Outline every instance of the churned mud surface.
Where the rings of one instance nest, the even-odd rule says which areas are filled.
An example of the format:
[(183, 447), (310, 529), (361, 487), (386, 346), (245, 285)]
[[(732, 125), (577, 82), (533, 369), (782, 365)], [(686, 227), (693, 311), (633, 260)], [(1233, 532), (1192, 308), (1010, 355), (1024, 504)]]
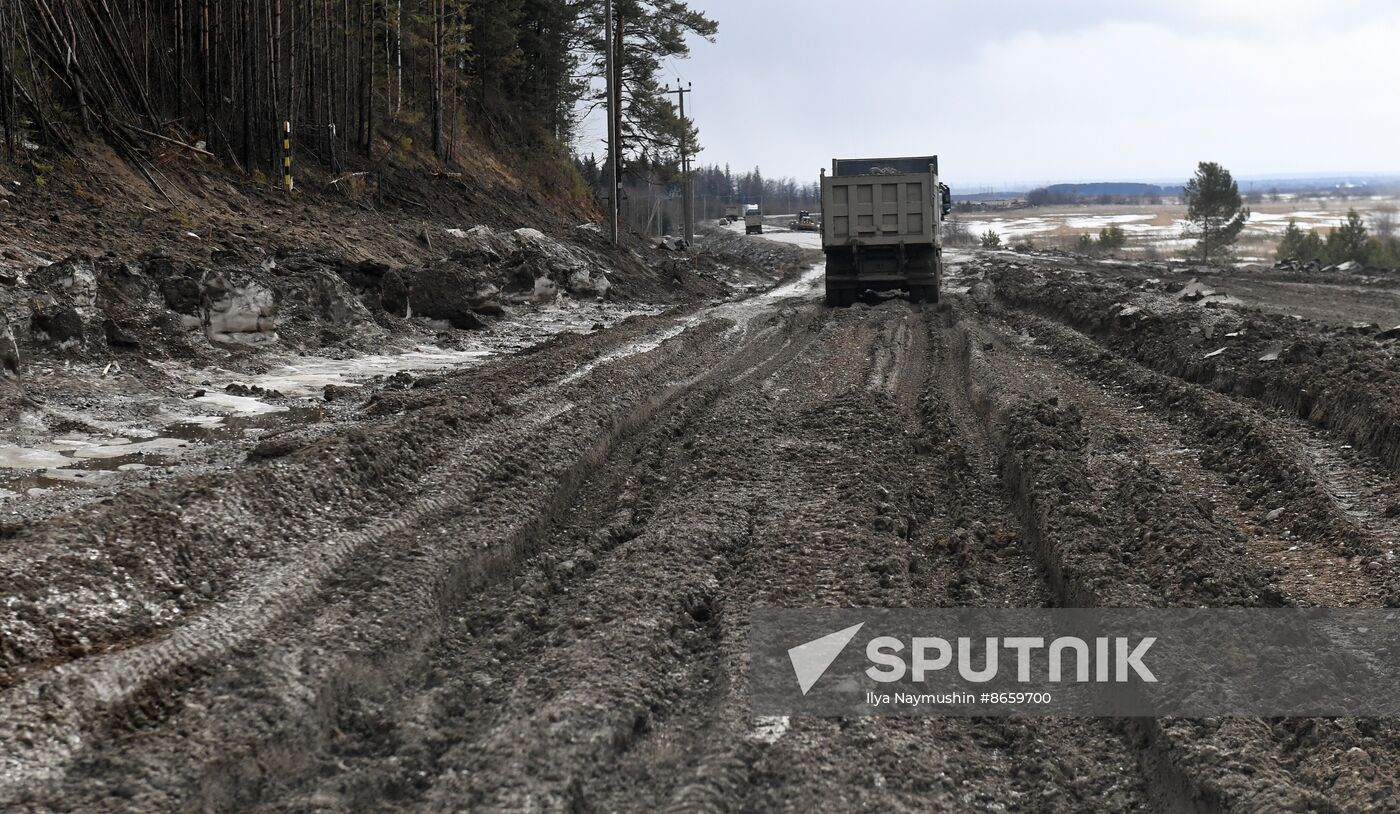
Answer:
[(235, 465), (181, 473), (0, 529), (0, 809), (24, 811), (1399, 811), (1400, 728), (1378, 720), (796, 719), (752, 717), (746, 695), (749, 610), (775, 606), (1393, 606), (1400, 602), (1400, 436), (1395, 339), (1181, 294), (1188, 282), (977, 254), (959, 258), (942, 305), (881, 299), (834, 311), (820, 305), (820, 267), (771, 290), (723, 303), (641, 315), (375, 395), (376, 410), (320, 430), (265, 437)]

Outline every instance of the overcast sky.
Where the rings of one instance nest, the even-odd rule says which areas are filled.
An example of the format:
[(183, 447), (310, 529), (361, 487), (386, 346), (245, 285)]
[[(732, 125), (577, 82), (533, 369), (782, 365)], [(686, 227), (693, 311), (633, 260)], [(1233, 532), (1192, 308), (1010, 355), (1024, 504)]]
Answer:
[[(680, 77), (695, 85), (686, 107), (701, 129), (702, 163), (729, 164), (736, 170), (760, 166), (766, 175), (813, 179), (832, 157), (939, 154), (943, 177), (963, 192), (982, 185), (1023, 185), (1054, 181), (1182, 179), (1202, 160), (1220, 161), (1239, 177), (1310, 174), (1400, 174), (1400, 1), (1388, 0), (691, 0), (720, 24), (715, 44), (693, 38), (691, 58), (671, 62), (666, 82)], [(584, 126), (591, 135), (606, 125), (596, 113)]]

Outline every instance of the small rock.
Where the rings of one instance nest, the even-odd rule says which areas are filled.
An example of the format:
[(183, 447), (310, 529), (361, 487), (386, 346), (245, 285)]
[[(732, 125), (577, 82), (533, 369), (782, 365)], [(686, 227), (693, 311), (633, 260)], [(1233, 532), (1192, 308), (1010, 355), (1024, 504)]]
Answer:
[(251, 450), (247, 454), (246, 458), (250, 461), (268, 460), (283, 457), (301, 448), (301, 443), (295, 439), (284, 436), (279, 436), (262, 440)]
[(109, 318), (103, 321), (103, 329), (108, 344), (115, 347), (140, 348), (140, 341), (129, 331), (123, 327), (117, 322)]
[(254, 385), (247, 385), (239, 382), (235, 382), (225, 386), (224, 390), (232, 395), (247, 397), (264, 398), (285, 398), (284, 394), (278, 391)]
[(359, 388), (350, 387), (341, 385), (329, 384), (325, 386), (323, 393), (323, 399), (327, 402), (331, 402), (342, 401), (353, 398), (355, 393)]
[(1271, 522), (1276, 520), (1281, 517), (1285, 510), (1284, 506), (1271, 510), (1266, 516), (1266, 520)]
[(160, 281), (161, 293), (167, 307), (177, 313), (194, 316), (199, 315), (202, 301), (203, 291), (199, 282), (186, 276), (172, 276)]
[(83, 336), (83, 325), (81, 317), (74, 309), (61, 306), (56, 306), (51, 308), (36, 310), (31, 317), (31, 330), (40, 337), (59, 344), (72, 341), (82, 342)]
[(406, 316), (408, 312), (410, 297), (409, 287), (403, 276), (398, 271), (388, 270), (380, 278), (379, 287), (381, 307), (387, 312), (396, 316)]

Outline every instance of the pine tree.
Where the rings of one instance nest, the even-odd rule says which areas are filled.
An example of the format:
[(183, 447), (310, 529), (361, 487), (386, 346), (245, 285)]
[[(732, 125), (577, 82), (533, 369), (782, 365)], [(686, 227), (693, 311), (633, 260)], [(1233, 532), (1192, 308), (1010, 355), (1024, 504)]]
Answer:
[(1368, 257), (1368, 231), (1362, 218), (1355, 209), (1350, 209), (1345, 221), (1329, 233), (1326, 242), (1326, 250), (1329, 261), (1338, 264), (1350, 261), (1365, 263)]
[(1227, 169), (1214, 162), (1200, 162), (1195, 176), (1187, 185), (1185, 190), (1188, 206), (1189, 233), (1198, 236), (1197, 247), (1203, 262), (1209, 263), (1212, 257), (1228, 252), (1247, 222), (1250, 212), (1243, 206), (1238, 186)]
[[(683, 137), (692, 155), (699, 150), (698, 132), (692, 125), (681, 121), (669, 95), (665, 93), (662, 67), (669, 59), (686, 57), (690, 51), (685, 37), (695, 34), (713, 42), (718, 27), (716, 23), (681, 0), (614, 0), (613, 7), (621, 102), (620, 119), (620, 140), (626, 160), (634, 161), (644, 154), (650, 156), (653, 163), (677, 163)], [(584, 49), (592, 55), (593, 76), (601, 77), (604, 71), (603, 4), (592, 0), (590, 34), (582, 40)], [(595, 105), (601, 103), (603, 93), (600, 89), (594, 96)]]
[(1297, 224), (1296, 219), (1290, 218), (1276, 250), (1276, 256), (1278, 260), (1303, 259), (1300, 253), (1305, 239), (1305, 233)]

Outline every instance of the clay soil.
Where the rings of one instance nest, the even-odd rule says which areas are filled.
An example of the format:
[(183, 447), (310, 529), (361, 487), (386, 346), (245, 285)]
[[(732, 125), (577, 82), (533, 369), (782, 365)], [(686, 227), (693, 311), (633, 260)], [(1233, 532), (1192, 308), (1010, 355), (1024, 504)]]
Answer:
[(184, 473), (43, 518), (14, 518), (0, 533), (0, 805), (14, 811), (1400, 811), (1400, 725), (1385, 719), (793, 719), (780, 725), (748, 714), (748, 612), (758, 606), (1395, 606), (1400, 603), (1400, 376), (1396, 339), (1246, 305), (1182, 299), (1189, 272), (1160, 274), (997, 254), (962, 257), (941, 305), (880, 299), (837, 310), (821, 305), (819, 268), (770, 292), (635, 318), (381, 395), (386, 405), (310, 437), (296, 435), (224, 470)]

